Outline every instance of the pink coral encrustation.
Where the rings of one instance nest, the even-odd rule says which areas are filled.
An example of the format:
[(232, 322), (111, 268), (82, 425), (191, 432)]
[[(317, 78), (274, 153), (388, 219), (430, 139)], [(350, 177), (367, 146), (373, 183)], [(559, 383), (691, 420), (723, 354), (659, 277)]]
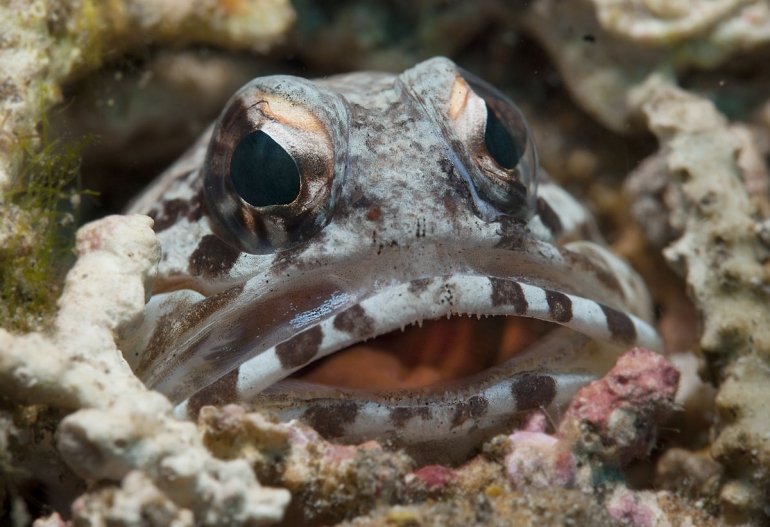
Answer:
[(638, 347), (623, 354), (612, 369), (602, 378), (581, 389), (572, 400), (564, 415), (555, 435), (546, 434), (544, 415), (535, 413), (523, 430), (516, 431), (509, 436), (509, 450), (505, 462), (508, 479), (515, 486), (533, 485), (541, 488), (552, 487), (591, 487), (603, 473), (618, 469), (633, 459), (647, 455), (656, 443), (658, 426), (675, 408), (675, 399), (680, 373), (664, 357), (652, 351)]

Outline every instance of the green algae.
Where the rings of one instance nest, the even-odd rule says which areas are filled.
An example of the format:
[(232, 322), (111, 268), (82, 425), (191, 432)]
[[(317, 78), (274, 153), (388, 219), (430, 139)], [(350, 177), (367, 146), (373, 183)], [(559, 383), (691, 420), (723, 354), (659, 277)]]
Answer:
[(47, 119), (40, 122), (40, 132), (33, 137), (17, 139), (14, 147), (23, 159), (22, 164), (0, 202), (0, 299), (0, 326), (12, 331), (23, 332), (44, 329), (50, 324), (66, 269), (73, 258), (74, 235), (77, 209), (82, 198), (96, 193), (81, 190), (80, 179), (81, 149), (93, 140), (90, 136), (74, 139), (49, 139)]

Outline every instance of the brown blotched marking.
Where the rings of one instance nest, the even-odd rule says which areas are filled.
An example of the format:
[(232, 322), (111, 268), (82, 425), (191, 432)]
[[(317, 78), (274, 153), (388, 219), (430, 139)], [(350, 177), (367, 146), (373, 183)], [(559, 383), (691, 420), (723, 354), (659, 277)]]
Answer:
[(559, 216), (542, 197), (538, 197), (536, 203), (536, 211), (540, 218), (544, 226), (550, 230), (554, 237), (557, 237), (562, 233), (563, 227)]
[[(451, 208), (459, 206), (466, 207), (478, 213), (477, 206), (473, 199), (469, 181), (459, 175), (453, 162), (448, 158), (442, 155), (439, 159), (438, 164), (438, 168), (444, 176), (442, 184), (446, 184), (446, 191), (444, 195), (444, 203), (447, 203), (447, 199), (452, 202)], [(436, 149), (431, 147), (431, 156), (435, 155)]]
[(516, 402), (516, 410), (517, 412), (541, 408), (545, 408), (551, 404), (556, 394), (556, 382), (554, 378), (545, 374), (526, 373), (512, 379), (511, 392)]
[(520, 315), (526, 314), (528, 309), (528, 303), (521, 287), (520, 284), (514, 281), (490, 277), (489, 279), (492, 287), (491, 301), (493, 306), (497, 307), (502, 306), (512, 306), (515, 314)]
[(427, 278), (412, 280), (409, 284), (408, 291), (413, 294), (418, 295), (427, 290), (429, 286), (433, 283), (434, 278), (431, 277)]
[(212, 405), (221, 406), (227, 404), (233, 403), (237, 401), (237, 382), (240, 368), (236, 368), (213, 383), (200, 390), (188, 399), (187, 411), (188, 415), (191, 419), (196, 420), (201, 407), (207, 405)]
[(370, 337), (373, 335), (375, 322), (372, 318), (368, 316), (364, 308), (359, 305), (356, 305), (335, 316), (332, 326), (336, 329), (357, 337)]
[(317, 325), (309, 329), (276, 346), (275, 351), (278, 358), (283, 368), (288, 370), (300, 367), (308, 363), (317, 353), (323, 338), (323, 332), (320, 326)]
[(445, 191), (441, 201), (446, 211), (451, 215), (452, 215), (453, 219), (455, 218), (458, 205), (453, 196), (449, 191)]
[(417, 407), (395, 407), (390, 410), (390, 419), (396, 429), (403, 429), (408, 421), (413, 417), (418, 416), (424, 421), (430, 420), (432, 416), (432, 412), (429, 406), (421, 406)]
[(485, 397), (478, 395), (469, 398), (468, 400), (457, 404), (452, 420), (451, 429), (453, 429), (461, 425), (469, 419), (476, 419), (483, 416), (488, 411), (489, 402)]
[(380, 219), (381, 215), (381, 211), (380, 207), (376, 205), (372, 205), (368, 210), (365, 216), (367, 220), (372, 221), (376, 221)]
[(193, 223), (201, 219), (204, 213), (205, 199), (201, 188), (190, 201), (189, 204), (190, 205), (189, 210), (187, 214), (187, 218), (189, 222)]
[(304, 412), (302, 419), (307, 424), (312, 427), (322, 436), (327, 439), (339, 437), (345, 434), (345, 427), (355, 421), (359, 410), (358, 404), (353, 402), (344, 401), (337, 403), (311, 407)]
[[(157, 234), (167, 229), (185, 216), (191, 223), (200, 219), (203, 213), (203, 199), (202, 190), (200, 189), (189, 199), (173, 199), (163, 200), (160, 204), (162, 207), (162, 211), (155, 210), (148, 213), (155, 221), (153, 228)], [(187, 170), (182, 172), (174, 179), (183, 180), (189, 177), (193, 170)], [(197, 178), (192, 187), (199, 187)]]
[(526, 252), (532, 245), (533, 239), (529, 233), (526, 225), (523, 221), (505, 217), (500, 222), (500, 229), (496, 234), (501, 238), (494, 247), (507, 250)]
[[(156, 359), (163, 354), (171, 351), (171, 346), (179, 342), (184, 334), (198, 327), (200, 323), (212, 314), (224, 308), (239, 297), (245, 285), (241, 284), (211, 296), (191, 305), (180, 305), (178, 310), (163, 315), (159, 320), (137, 367), (136, 374), (144, 380), (147, 373), (151, 370)], [(187, 353), (195, 349), (194, 346), (186, 349)], [(174, 360), (181, 360), (180, 356)]]
[(445, 174), (449, 179), (460, 179), (456, 177), (455, 166), (453, 162), (449, 159), (445, 157), (441, 157), (438, 162), (441, 172)]
[(608, 327), (610, 331), (612, 338), (620, 341), (624, 343), (633, 343), (637, 337), (636, 329), (632, 321), (629, 316), (622, 312), (601, 304), (599, 305), (606, 317)]
[(219, 277), (229, 272), (240, 255), (240, 251), (227, 244), (214, 235), (205, 235), (190, 257), (189, 262), (189, 271), (192, 276), (201, 276), (214, 278)]
[(273, 275), (278, 276), (285, 274), (288, 269), (292, 267), (302, 270), (306, 268), (307, 261), (301, 257), (303, 253), (308, 250), (307, 246), (300, 244), (300, 245), (287, 249), (276, 254), (274, 260), (272, 267)]
[(154, 222), (153, 229), (157, 234), (165, 230), (175, 224), (179, 218), (187, 215), (191, 206), (188, 201), (180, 199), (173, 199), (169, 200), (163, 201), (163, 209), (162, 213), (153, 215)]
[(616, 275), (612, 272), (608, 270), (602, 265), (598, 264), (589, 256), (566, 249), (558, 247), (560, 253), (569, 267), (579, 272), (583, 271), (594, 274), (595, 277), (610, 290), (617, 293), (623, 298), (625, 298), (625, 292)]
[(558, 292), (549, 290), (545, 290), (546, 298), (552, 318), (558, 322), (564, 323), (568, 322), (573, 318), (572, 305), (571, 299), (565, 294)]

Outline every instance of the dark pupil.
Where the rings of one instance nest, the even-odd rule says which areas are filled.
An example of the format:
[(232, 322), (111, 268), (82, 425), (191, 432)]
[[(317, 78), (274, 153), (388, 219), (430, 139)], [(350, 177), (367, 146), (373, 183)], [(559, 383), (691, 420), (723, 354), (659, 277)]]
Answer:
[(512, 169), (516, 167), (521, 157), (521, 152), (516, 141), (512, 137), (506, 128), (497, 116), (493, 109), (487, 103), (487, 118), (485, 132), (485, 143), (488, 151), (492, 158), (502, 167), (506, 169)]
[(295, 161), (282, 147), (267, 134), (261, 131), (255, 131), (244, 137), (235, 148), (230, 163), (230, 174), (234, 187), (243, 200), (255, 207), (289, 204), (295, 200), (300, 190), (300, 175)]

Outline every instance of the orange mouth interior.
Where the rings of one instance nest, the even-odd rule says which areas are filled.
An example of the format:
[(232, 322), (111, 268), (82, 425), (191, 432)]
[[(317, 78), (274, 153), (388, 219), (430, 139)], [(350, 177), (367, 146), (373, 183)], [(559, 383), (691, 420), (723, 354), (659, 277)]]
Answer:
[(411, 325), (403, 331), (397, 330), (365, 342), (358, 343), (321, 360), (298, 372), (295, 376), (305, 381), (342, 388), (375, 390), (380, 389), (410, 389), (424, 387), (469, 376), (501, 363), (528, 347), (553, 328), (553, 324), (529, 318), (497, 316), (481, 317), (454, 316), (449, 319), (427, 320), (421, 325)]

